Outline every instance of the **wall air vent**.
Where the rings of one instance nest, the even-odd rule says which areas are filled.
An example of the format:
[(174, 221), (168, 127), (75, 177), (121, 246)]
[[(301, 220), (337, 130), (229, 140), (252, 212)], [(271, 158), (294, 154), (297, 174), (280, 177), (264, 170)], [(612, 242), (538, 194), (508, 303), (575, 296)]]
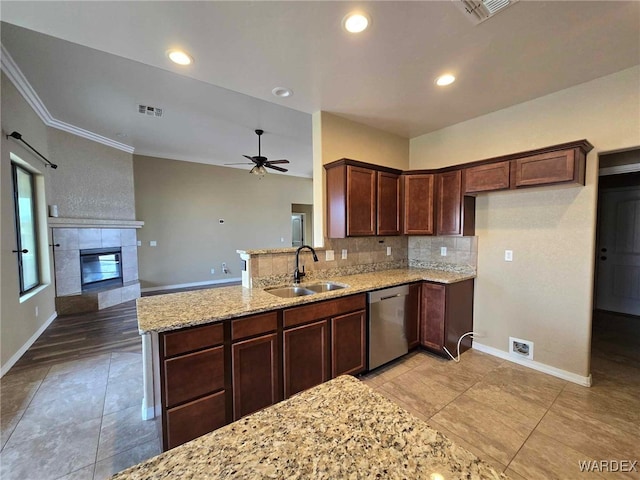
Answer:
[(507, 7), (512, 5), (519, 0), (453, 0), (456, 7), (462, 11), (468, 19), (469, 19), (475, 24), (481, 23)]
[(138, 113), (146, 115), (156, 117), (162, 117), (163, 115), (163, 109), (157, 107), (147, 106), (139, 104), (138, 107)]

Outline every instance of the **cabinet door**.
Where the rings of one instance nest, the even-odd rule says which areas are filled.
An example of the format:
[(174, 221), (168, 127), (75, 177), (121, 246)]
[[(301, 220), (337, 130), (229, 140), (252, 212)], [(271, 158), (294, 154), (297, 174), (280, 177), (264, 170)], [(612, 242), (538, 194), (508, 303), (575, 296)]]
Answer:
[(416, 347), (420, 344), (420, 318), (421, 286), (420, 282), (409, 286), (409, 294), (407, 302), (406, 323), (405, 322), (406, 336), (409, 349)]
[(328, 322), (324, 320), (295, 328), (285, 330), (283, 335), (284, 351), (284, 394), (285, 398), (329, 380)]
[(437, 200), (436, 204), (437, 212), (437, 226), (436, 230), (438, 235), (461, 235), (461, 170), (454, 171), (437, 174)]
[(252, 339), (232, 344), (232, 367), (234, 415), (235, 420), (280, 401), (278, 347), (277, 334), (273, 333)]
[(464, 194), (502, 190), (510, 188), (510, 161), (503, 161), (464, 169)]
[(223, 426), (226, 424), (225, 392), (222, 391), (179, 406), (174, 408), (168, 409), (166, 413), (166, 421), (165, 434), (163, 437), (163, 450), (165, 451), (187, 442)]
[(400, 235), (400, 208), (401, 204), (400, 197), (400, 176), (396, 174), (385, 172), (377, 172), (377, 235)]
[(578, 179), (580, 169), (576, 168), (575, 157), (575, 149), (566, 150), (541, 154), (518, 159), (512, 161), (513, 176), (514, 188), (518, 188), (541, 185), (570, 182), (575, 182), (584, 184), (584, 175)]
[(365, 311), (363, 310), (332, 318), (331, 325), (332, 379), (343, 374), (350, 374), (354, 375), (363, 372), (366, 367), (366, 326)]
[(434, 174), (403, 175), (404, 191), (404, 196), (403, 207), (404, 215), (403, 230), (404, 234), (413, 235), (434, 235), (434, 224), (433, 220), (434, 210)]
[(347, 166), (347, 232), (347, 236), (360, 236), (375, 235), (376, 225), (376, 171), (364, 168), (352, 166)]
[(423, 283), (422, 288), (422, 297), (421, 308), (422, 312), (421, 321), (421, 341), (422, 346), (441, 352), (445, 339), (445, 317), (446, 295), (446, 287), (443, 285), (428, 283)]

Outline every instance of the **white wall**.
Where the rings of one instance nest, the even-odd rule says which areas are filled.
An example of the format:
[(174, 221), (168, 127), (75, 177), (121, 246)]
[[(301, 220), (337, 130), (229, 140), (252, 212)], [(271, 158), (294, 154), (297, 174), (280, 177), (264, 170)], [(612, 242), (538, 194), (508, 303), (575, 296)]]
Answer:
[[(476, 234), (478, 238), (478, 276), (476, 281), (474, 329), (486, 335), (477, 342), (502, 351), (508, 351), (508, 337), (513, 336), (534, 341), (535, 361), (584, 377), (589, 375), (596, 218), (598, 153), (640, 146), (640, 66), (624, 71), (412, 139), (410, 143), (410, 165), (412, 169), (442, 167), (586, 138), (596, 147), (587, 157), (586, 187), (560, 188), (541, 188), (512, 192), (496, 192), (478, 196), (476, 210)], [(505, 248), (513, 250), (514, 261), (508, 264), (503, 260)]]

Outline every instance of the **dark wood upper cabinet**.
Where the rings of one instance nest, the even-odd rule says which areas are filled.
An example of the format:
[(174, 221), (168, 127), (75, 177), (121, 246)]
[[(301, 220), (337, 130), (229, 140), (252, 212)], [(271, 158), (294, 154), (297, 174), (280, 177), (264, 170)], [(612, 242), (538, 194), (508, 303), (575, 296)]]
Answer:
[(401, 171), (347, 159), (342, 159), (326, 165), (326, 201), (327, 237), (332, 238), (343, 238), (351, 236), (395, 235), (400, 234), (400, 175)]
[(377, 171), (377, 216), (376, 235), (400, 235), (401, 203), (400, 175), (393, 173)]
[(584, 185), (585, 179), (586, 154), (579, 148), (549, 152), (517, 159), (511, 161), (512, 175), (512, 188), (518, 188), (567, 183), (576, 183)]
[(467, 194), (502, 190), (510, 188), (510, 161), (498, 162), (466, 168), (464, 170), (464, 193)]
[(436, 174), (436, 234), (444, 236), (469, 235), (475, 235), (475, 198), (462, 195), (462, 169)]
[(373, 170), (352, 166), (347, 166), (347, 203), (346, 208), (347, 232), (347, 236), (368, 236), (375, 235), (376, 225), (376, 172)]
[(408, 174), (403, 176), (403, 210), (404, 214), (403, 225), (403, 233), (410, 235), (432, 235), (435, 233), (434, 226), (434, 196), (435, 174)]

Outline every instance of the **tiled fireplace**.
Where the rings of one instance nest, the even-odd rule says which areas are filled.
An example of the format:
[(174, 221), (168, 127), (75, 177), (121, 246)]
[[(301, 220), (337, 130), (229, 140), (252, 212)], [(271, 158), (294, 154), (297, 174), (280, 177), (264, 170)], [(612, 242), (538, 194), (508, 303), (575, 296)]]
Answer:
[[(137, 239), (135, 227), (118, 228), (52, 227), (54, 250), (56, 296), (56, 309), (59, 314), (75, 313), (98, 310), (132, 300), (140, 296), (140, 285), (138, 279)], [(105, 269), (104, 273), (97, 272), (101, 265)], [(83, 265), (80, 258), (85, 260)]]

